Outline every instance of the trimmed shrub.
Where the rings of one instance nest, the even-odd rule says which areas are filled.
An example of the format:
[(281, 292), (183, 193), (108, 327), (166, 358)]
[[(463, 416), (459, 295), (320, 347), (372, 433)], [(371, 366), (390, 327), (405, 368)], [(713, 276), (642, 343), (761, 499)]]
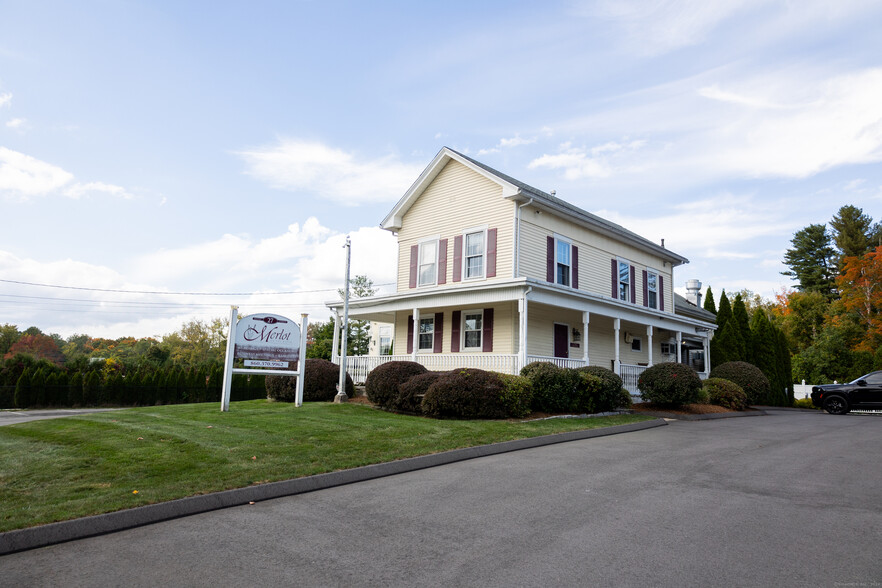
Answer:
[(397, 411), (416, 414), (422, 414), (422, 401), (430, 386), (439, 378), (447, 374), (442, 372), (427, 371), (427, 372), (415, 375), (405, 382), (399, 385), (398, 390), (398, 394), (392, 403), (391, 408)]
[[(339, 374), (340, 366), (324, 359), (316, 358), (308, 358), (305, 363), (305, 374), (303, 396), (303, 401), (333, 401), (337, 393), (336, 387), (339, 381)], [(266, 390), (269, 398), (277, 401), (288, 402), (296, 402), (296, 396), (297, 376), (266, 376)], [(347, 372), (346, 377), (346, 392), (349, 397), (353, 396), (355, 392), (354, 383)]]
[(422, 401), (422, 409), (425, 414), (435, 417), (474, 418), (492, 419), (505, 418), (507, 414), (502, 399), (503, 385), (497, 373), (471, 368), (456, 370), (442, 375), (430, 385)]
[(507, 415), (514, 418), (523, 418), (530, 414), (533, 397), (533, 388), (531, 380), (526, 377), (507, 374), (497, 374), (502, 385), (500, 400)]
[(561, 368), (550, 362), (532, 362), (522, 369), (520, 375), (530, 379), (533, 387), (533, 408), (538, 411), (554, 413), (559, 412), (566, 412), (572, 410), (575, 389), (579, 382), (579, 376), (577, 372)]
[(820, 407), (815, 406), (810, 398), (803, 398), (799, 399), (795, 399), (793, 403), (793, 407), (796, 408), (809, 409), (820, 410)]
[(704, 391), (707, 393), (709, 403), (715, 405), (737, 410), (743, 410), (747, 407), (748, 401), (747, 396), (741, 387), (729, 380), (718, 378), (709, 378), (703, 382)]
[(429, 371), (419, 363), (407, 361), (392, 361), (380, 365), (368, 374), (365, 384), (365, 391), (370, 401), (384, 408), (391, 408), (398, 397), (400, 385), (406, 382), (412, 377)]
[(694, 369), (686, 365), (673, 362), (666, 362), (651, 366), (642, 373), (638, 380), (638, 386), (645, 401), (655, 404), (673, 406), (694, 403), (699, 400), (702, 383)]
[(596, 406), (596, 400), (599, 394), (603, 384), (600, 378), (592, 374), (565, 368), (565, 371), (569, 371), (575, 385), (573, 391), (570, 403), (569, 410), (581, 413), (593, 413), (597, 411)]
[(620, 377), (612, 371), (606, 368), (599, 366), (586, 366), (575, 368), (577, 372), (591, 375), (600, 379), (600, 387), (594, 399), (594, 409), (598, 412), (605, 412), (613, 410), (617, 408), (630, 406), (631, 402), (630, 394), (623, 387), (623, 383)]
[(768, 402), (771, 390), (769, 380), (758, 367), (746, 362), (736, 361), (724, 363), (712, 369), (708, 377), (726, 379), (740, 386), (746, 395), (749, 404), (756, 404)]

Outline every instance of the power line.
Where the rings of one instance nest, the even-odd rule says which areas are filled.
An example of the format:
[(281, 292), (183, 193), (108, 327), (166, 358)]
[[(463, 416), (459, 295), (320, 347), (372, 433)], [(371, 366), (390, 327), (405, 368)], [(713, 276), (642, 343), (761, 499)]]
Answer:
[[(51, 288), (101, 292), (136, 294), (167, 295), (208, 296), (257, 296), (307, 294), (311, 293), (332, 292), (337, 290), (337, 288), (331, 288), (311, 290), (273, 292), (254, 292), (250, 293), (236, 292), (219, 293), (217, 292), (174, 292), (108, 289), (36, 283), (12, 280), (0, 279), (0, 282), (13, 284), (42, 287)], [(378, 287), (392, 285), (394, 283), (374, 284)]]

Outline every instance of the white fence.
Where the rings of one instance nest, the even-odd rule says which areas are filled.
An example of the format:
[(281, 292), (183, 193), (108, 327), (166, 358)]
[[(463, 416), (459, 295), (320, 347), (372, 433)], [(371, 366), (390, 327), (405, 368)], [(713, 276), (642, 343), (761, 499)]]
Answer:
[[(806, 384), (804, 379), (801, 384), (793, 384), (794, 398), (797, 400), (806, 398), (809, 399), (811, 398), (811, 390), (814, 384)], [(832, 383), (836, 384), (839, 382), (835, 381)]]
[(542, 356), (534, 356), (532, 355), (527, 357), (527, 363), (535, 362), (536, 361), (552, 363), (562, 368), (577, 368), (587, 365), (585, 361), (580, 359), (573, 359)]

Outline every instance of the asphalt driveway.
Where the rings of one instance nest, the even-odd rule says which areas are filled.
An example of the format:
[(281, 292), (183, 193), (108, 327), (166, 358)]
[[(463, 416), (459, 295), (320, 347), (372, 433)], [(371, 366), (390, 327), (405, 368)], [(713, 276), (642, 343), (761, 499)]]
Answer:
[(882, 582), (882, 470), (876, 460), (882, 436), (882, 419), (857, 414), (840, 417), (814, 412), (773, 412), (764, 417), (671, 423), (666, 427), (503, 454), (174, 520), (102, 536), (0, 557), (0, 584), (12, 586), (230, 586), (460, 586), (879, 586)]

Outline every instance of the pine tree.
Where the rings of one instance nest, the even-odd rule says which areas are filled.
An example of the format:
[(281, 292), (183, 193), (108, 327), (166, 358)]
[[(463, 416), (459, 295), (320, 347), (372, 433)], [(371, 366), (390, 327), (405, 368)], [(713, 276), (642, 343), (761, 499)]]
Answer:
[(16, 408), (28, 408), (31, 404), (30, 387), (31, 389), (31, 375), (30, 368), (25, 368), (22, 373), (17, 382), (14, 394), (14, 403)]
[(713, 293), (709, 285), (706, 291), (705, 298), (703, 306), (704, 309), (717, 315), (717, 311), (714, 298)]
[(725, 290), (722, 290), (719, 306), (717, 313), (717, 330), (721, 330), (732, 317), (732, 310), (730, 302), (726, 294)]
[(748, 315), (745, 304), (740, 293), (738, 293), (732, 306), (733, 321), (739, 331), (742, 344), (742, 353), (739, 360), (744, 362), (753, 363), (751, 333)]
[(781, 330), (775, 329), (777, 337), (779, 383), (784, 395), (782, 406), (792, 406), (794, 402), (794, 396), (792, 370), (792, 360), (788, 341), (785, 333)]
[(46, 377), (44, 369), (40, 366), (31, 378), (31, 403), (35, 406), (46, 406)]
[(864, 213), (860, 208), (850, 205), (846, 205), (841, 207), (837, 213), (830, 222), (832, 229), (833, 241), (839, 251), (838, 266), (841, 272), (843, 264), (843, 259), (847, 257), (861, 257), (874, 245), (871, 240), (873, 236), (872, 218)]
[[(777, 386), (779, 381), (777, 366), (777, 338), (774, 334), (768, 318), (762, 309), (756, 309), (751, 318), (751, 325), (754, 363), (767, 377), (771, 386)], [(761, 399), (767, 403), (773, 399)], [(773, 388), (772, 394), (776, 393)]]
[(79, 406), (83, 404), (83, 379), (80, 371), (76, 371), (71, 376), (68, 382), (67, 391), (67, 402), (69, 406)]
[(742, 347), (737, 328), (735, 326), (733, 321), (729, 321), (714, 337), (711, 341), (710, 352), (711, 350), (711, 367), (718, 366), (731, 361), (739, 361), (739, 357), (743, 350), (738, 348)]
[(97, 371), (91, 369), (84, 378), (83, 385), (83, 405), (88, 406), (94, 406), (98, 404), (100, 396), (101, 386), (101, 382), (100, 377)]
[(818, 291), (831, 299), (835, 293), (835, 251), (831, 245), (830, 235), (826, 231), (825, 225), (819, 224), (812, 224), (797, 232), (791, 241), (793, 248), (787, 250), (783, 261), (791, 270), (781, 273), (798, 281), (797, 289), (806, 292)]

